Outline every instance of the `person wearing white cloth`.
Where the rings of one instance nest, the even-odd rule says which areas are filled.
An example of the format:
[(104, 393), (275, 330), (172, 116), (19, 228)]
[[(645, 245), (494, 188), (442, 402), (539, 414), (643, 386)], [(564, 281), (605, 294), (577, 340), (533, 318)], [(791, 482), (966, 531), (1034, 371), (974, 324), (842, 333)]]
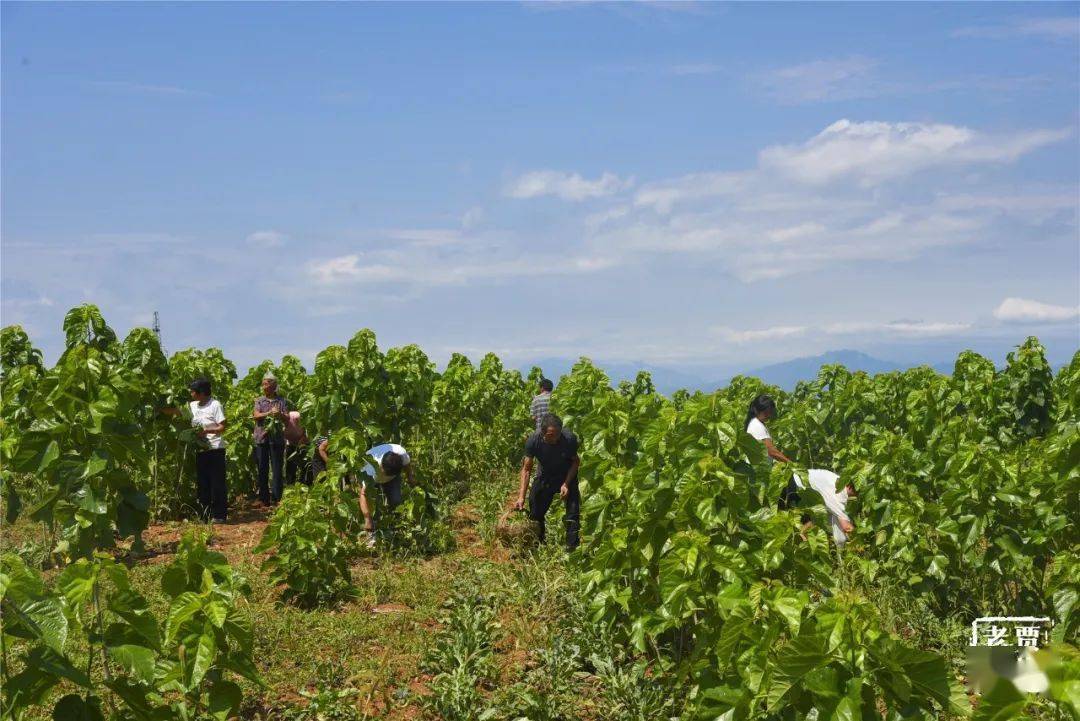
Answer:
[(777, 449), (764, 422), (770, 420), (776, 416), (776, 406), (770, 395), (761, 394), (753, 399), (748, 410), (746, 421), (746, 431), (757, 440), (764, 443), (768, 455), (771, 461), (792, 462), (789, 458)]
[[(746, 431), (757, 440), (763, 443), (771, 463), (777, 461), (788, 463), (793, 462), (776, 447), (766, 426), (765, 422), (775, 417), (777, 413), (775, 403), (769, 394), (761, 394), (754, 398), (749, 407), (746, 418)], [(796, 504), (799, 499), (797, 486), (793, 482), (789, 482), (778, 502), (778, 508), (782, 510)]]
[[(393, 509), (402, 502), (402, 484), (401, 475), (404, 473), (410, 483), (414, 483), (413, 468), (409, 454), (403, 446), (391, 443), (384, 443), (369, 449), (366, 453), (377, 462), (375, 468), (370, 464), (365, 465), (362, 473), (382, 491), (388, 508)], [(374, 532), (379, 513), (378, 508), (373, 517), (370, 511), (366, 494), (367, 481), (361, 479), (360, 505), (365, 521), (365, 529), (368, 533), (368, 546), (374, 546), (375, 539)]]
[(226, 477), (226, 459), (225, 444), (222, 435), (226, 427), (226, 419), (221, 403), (212, 396), (212, 386), (209, 380), (202, 377), (189, 384), (191, 400), (189, 406), (192, 417), (191, 423), (197, 430), (197, 434), (205, 440), (206, 447), (196, 452), (195, 458), (199, 517), (218, 523), (225, 523), (227, 519), (228, 503), (228, 489)]
[[(856, 495), (852, 484), (847, 484), (838, 491), (837, 484), (839, 477), (836, 473), (821, 469), (808, 469), (808, 486), (820, 494), (829, 514), (834, 540), (840, 548), (847, 542), (848, 535), (854, 530), (854, 526), (846, 512), (846, 504), (848, 500)], [(802, 488), (807, 487), (803, 480), (797, 473), (794, 477), (797, 485)]]

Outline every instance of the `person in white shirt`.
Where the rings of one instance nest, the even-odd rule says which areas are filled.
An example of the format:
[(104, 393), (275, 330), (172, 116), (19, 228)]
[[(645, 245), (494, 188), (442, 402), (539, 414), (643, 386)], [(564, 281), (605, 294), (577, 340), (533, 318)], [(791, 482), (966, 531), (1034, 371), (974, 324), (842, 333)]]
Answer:
[(754, 398), (749, 407), (746, 419), (746, 431), (757, 440), (764, 443), (769, 459), (788, 463), (792, 461), (775, 447), (765, 422), (776, 416), (776, 408), (774, 400), (768, 394), (761, 394)]
[(212, 396), (212, 387), (209, 380), (201, 378), (190, 383), (189, 388), (192, 401), (188, 404), (192, 415), (192, 425), (197, 428), (196, 433), (205, 440), (208, 447), (196, 453), (197, 495), (200, 515), (204, 520), (208, 518), (217, 523), (226, 523), (228, 507), (228, 490), (226, 476), (225, 444), (222, 434), (226, 427), (226, 419), (221, 403)]
[[(847, 541), (848, 535), (855, 529), (846, 511), (846, 505), (848, 500), (856, 495), (854, 488), (850, 483), (838, 491), (837, 487), (838, 475), (831, 471), (820, 469), (808, 469), (808, 486), (820, 494), (828, 511), (834, 540), (839, 547), (843, 547)], [(802, 485), (802, 479), (796, 476), (798, 484)]]
[[(768, 394), (761, 394), (754, 398), (749, 407), (746, 419), (746, 432), (764, 444), (771, 464), (776, 461), (787, 463), (793, 462), (776, 447), (766, 426), (765, 422), (775, 417), (777, 412), (774, 400)], [(793, 481), (789, 481), (778, 502), (778, 508), (782, 510), (799, 503), (798, 487)], [(804, 523), (809, 519), (804, 518)]]
[(365, 529), (368, 534), (368, 546), (373, 548), (375, 541), (374, 531), (379, 514), (378, 509), (372, 517), (366, 494), (367, 482), (370, 481), (382, 491), (387, 507), (391, 510), (402, 503), (402, 473), (406, 476), (410, 483), (414, 483), (413, 465), (406, 449), (400, 445), (392, 443), (385, 443), (370, 448), (366, 453), (376, 461), (376, 467), (366, 464), (362, 472), (368, 480), (361, 479), (360, 505), (365, 521)]

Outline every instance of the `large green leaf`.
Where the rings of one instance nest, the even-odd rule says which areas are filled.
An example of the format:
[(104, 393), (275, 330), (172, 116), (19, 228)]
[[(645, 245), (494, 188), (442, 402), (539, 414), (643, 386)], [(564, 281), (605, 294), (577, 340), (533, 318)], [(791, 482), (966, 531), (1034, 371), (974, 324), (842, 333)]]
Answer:
[(48, 433), (36, 431), (28, 431), (20, 437), (17, 449), (11, 462), (10, 469), (18, 473), (41, 474), (60, 456), (60, 449), (58, 444)]
[(117, 530), (121, 538), (139, 535), (149, 525), (149, 498), (141, 491), (133, 487), (128, 487), (121, 490), (120, 494), (120, 501), (116, 507), (116, 518)]
[(153, 704), (148, 700), (147, 695), (149, 691), (147, 687), (132, 683), (127, 679), (119, 679), (115, 678), (106, 682), (106, 686), (115, 693), (139, 721), (156, 721)]
[(12, 483), (5, 478), (2, 482), (3, 486), (2, 492), (4, 507), (4, 519), (9, 525), (14, 523), (17, 519), (22, 509), (22, 501), (17, 491)]
[(187, 575), (184, 569), (179, 565), (170, 565), (164, 572), (161, 579), (162, 590), (169, 596), (173, 598), (177, 597), (187, 589)]
[(160, 641), (158, 624), (145, 598), (133, 590), (128, 589), (118, 592), (110, 597), (108, 606), (111, 611), (121, 617), (141, 638), (145, 644), (153, 648), (159, 648)]
[(22, 604), (40, 597), (44, 593), (42, 581), (36, 570), (30, 569), (18, 554), (8, 552), (0, 555), (0, 599), (7, 599), (16, 604)]
[(250, 619), (245, 615), (233, 608), (229, 612), (223, 624), (223, 628), (229, 638), (240, 646), (240, 649), (245, 653), (250, 653), (254, 642), (254, 633)]
[(237, 712), (242, 701), (242, 693), (240, 688), (237, 684), (227, 681), (219, 681), (214, 683), (209, 692), (208, 699), (208, 710), (212, 717), (220, 721), (224, 721)]
[(781, 649), (777, 655), (772, 678), (766, 696), (766, 704), (769, 712), (774, 712), (781, 708), (782, 701), (795, 684), (811, 671), (826, 662), (825, 639), (815, 634), (809, 633), (798, 636)]
[(143, 683), (149, 684), (153, 682), (154, 678), (156, 654), (153, 649), (133, 644), (123, 644), (109, 647), (107, 649), (109, 655), (126, 673)]
[(1012, 685), (1007, 679), (999, 678), (989, 692), (982, 694), (978, 701), (972, 721), (1005, 721), (1014, 718), (1022, 712), (1027, 702), (1027, 698)]
[(176, 637), (182, 625), (202, 609), (205, 600), (193, 592), (184, 592), (175, 598), (171, 604), (166, 623), (166, 642), (171, 643)]
[(80, 686), (91, 687), (91, 682), (85, 672), (77, 668), (63, 655), (48, 647), (40, 646), (33, 649), (27, 657), (27, 666), (71, 681)]
[(97, 698), (93, 697), (84, 698), (76, 694), (68, 694), (61, 698), (53, 708), (52, 717), (55, 721), (105, 721)]
[(967, 707), (957, 707), (957, 698), (962, 696), (954, 693), (954, 683), (945, 659), (936, 653), (916, 649), (897, 643), (888, 645), (888, 655), (891, 661), (902, 668), (910, 681), (911, 686), (955, 713), (966, 713)]
[[(846, 692), (833, 709), (830, 715), (824, 717), (821, 721), (862, 721), (863, 717), (862, 708), (862, 694), (863, 678), (852, 678), (848, 683)], [(875, 710), (871, 710), (871, 719), (876, 716)]]
[(24, 605), (19, 611), (33, 622), (36, 633), (49, 647), (58, 652), (62, 652), (68, 638), (68, 620), (65, 614), (63, 605), (58, 597), (49, 596)]
[(40, 704), (45, 695), (60, 681), (60, 677), (46, 669), (33, 666), (28, 666), (19, 673), (7, 680), (4, 686), (2, 704), (4, 708), (10, 708), (16, 711), (33, 705)]
[(217, 651), (216, 637), (210, 624), (206, 623), (203, 631), (198, 637), (193, 653), (189, 650), (188, 675), (185, 686), (190, 690), (196, 688), (213, 665)]
[(1045, 673), (1049, 682), (1049, 695), (1051, 699), (1070, 714), (1073, 719), (1080, 719), (1080, 652), (1076, 646), (1058, 643), (1037, 652), (1038, 665)]
[(89, 600), (93, 593), (94, 586), (97, 580), (97, 571), (93, 564), (87, 559), (80, 559), (66, 568), (61, 573), (57, 581), (57, 585), (63, 593), (68, 603), (77, 606)]
[(248, 654), (236, 653), (230, 653), (219, 660), (219, 665), (223, 668), (238, 674), (244, 678), (261, 686), (266, 685), (260, 673)]

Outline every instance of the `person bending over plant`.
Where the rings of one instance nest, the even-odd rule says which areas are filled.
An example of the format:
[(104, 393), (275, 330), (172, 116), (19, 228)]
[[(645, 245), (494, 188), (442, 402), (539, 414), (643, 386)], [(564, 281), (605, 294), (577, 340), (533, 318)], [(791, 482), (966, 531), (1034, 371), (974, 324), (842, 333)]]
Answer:
[[(367, 464), (362, 471), (375, 486), (379, 488), (388, 509), (392, 510), (402, 503), (402, 473), (406, 476), (410, 483), (415, 483), (413, 464), (407, 450), (400, 445), (392, 443), (384, 443), (369, 449), (366, 454), (376, 461), (376, 465)], [(367, 480), (361, 479), (360, 496), (360, 507), (365, 520), (365, 529), (368, 535), (367, 543), (368, 547), (375, 547), (375, 530), (379, 517), (381, 508), (377, 508), (373, 516), (371, 512), (366, 493)]]
[[(808, 469), (807, 474), (807, 485), (820, 494), (828, 512), (834, 540), (839, 547), (843, 547), (847, 541), (848, 535), (855, 529), (846, 510), (847, 501), (857, 495), (852, 483), (846, 483), (842, 489), (837, 490), (839, 476), (831, 471), (820, 469)], [(800, 484), (803, 480), (797, 475), (792, 475)]]
[(580, 459), (578, 455), (578, 438), (571, 432), (564, 429), (561, 419), (556, 415), (549, 413), (541, 417), (540, 430), (530, 435), (525, 445), (525, 458), (521, 469), (519, 493), (514, 509), (523, 510), (534, 461), (539, 461), (540, 469), (529, 496), (530, 517), (538, 524), (538, 538), (542, 543), (545, 538), (545, 516), (557, 492), (565, 502), (566, 543), (570, 551), (579, 545), (580, 499), (577, 475)]
[(311, 480), (313, 482), (319, 479), (320, 474), (326, 472), (329, 461), (329, 448), (330, 434), (328, 431), (326, 434), (318, 436), (311, 442), (312, 452), (310, 461), (311, 471)]

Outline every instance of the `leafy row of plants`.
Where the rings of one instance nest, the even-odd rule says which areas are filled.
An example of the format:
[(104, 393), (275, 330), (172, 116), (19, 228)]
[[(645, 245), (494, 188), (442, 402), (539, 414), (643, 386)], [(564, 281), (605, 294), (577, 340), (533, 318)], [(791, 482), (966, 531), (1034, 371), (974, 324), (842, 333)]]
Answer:
[(74, 561), (49, 582), (15, 554), (3, 553), (0, 590), (3, 697), (3, 717), (20, 719), (33, 707), (51, 703), (53, 719), (92, 719), (115, 718), (147, 720), (209, 718), (225, 720), (240, 711), (242, 691), (235, 678), (262, 683), (251, 656), (253, 637), (251, 622), (239, 604), (250, 591), (245, 580), (231, 569), (221, 554), (207, 550), (204, 538), (192, 532), (181, 541), (175, 559), (162, 576), (161, 589), (168, 602), (164, 612), (156, 612), (150, 600), (134, 589), (126, 567), (100, 551)]
[[(1041, 347), (1032, 339), (1018, 349), (1002, 372), (970, 353), (961, 355), (952, 379), (923, 368), (872, 377), (831, 366), (790, 394), (741, 377), (716, 394), (681, 394), (666, 400), (641, 383), (614, 390), (600, 370), (583, 359), (555, 391), (554, 406), (582, 439), (583, 530), (589, 542), (577, 555), (595, 621), (611, 624), (623, 640), (691, 684), (689, 716), (700, 718), (856, 718), (884, 710), (901, 717), (969, 714), (956, 664), (935, 651), (916, 648), (895, 635), (865, 593), (879, 579), (899, 580), (911, 595), (931, 598), (931, 607), (942, 617), (1044, 614), (1055, 618), (1055, 639), (1076, 640), (1078, 450), (1075, 417), (1062, 409), (1075, 400), (1078, 358), (1055, 379), (1047, 370)], [(767, 464), (761, 446), (742, 430), (748, 400), (766, 390), (776, 395), (782, 418), (769, 426), (778, 445), (805, 467), (831, 467), (860, 489), (860, 500), (852, 502), (857, 528), (844, 557), (832, 550), (823, 509), (808, 496), (804, 508), (779, 512), (774, 505), (793, 468)], [(799, 517), (809, 511), (819, 522), (804, 532)], [(1062, 709), (1076, 704), (1075, 695), (1058, 694)]]
[[(601, 371), (584, 359), (558, 386), (553, 407), (582, 440), (583, 547), (575, 554), (594, 622), (612, 630), (612, 640), (634, 649), (633, 667), (675, 679), (687, 690), (686, 716), (704, 718), (852, 718), (884, 711), (899, 718), (969, 713), (956, 659), (898, 637), (894, 623), (868, 599), (886, 581), (942, 619), (1037, 613), (1053, 616), (1055, 641), (1074, 642), (1078, 625), (1080, 481), (1080, 354), (1055, 376), (1034, 338), (1010, 355), (1003, 370), (974, 353), (961, 354), (951, 377), (923, 368), (872, 376), (831, 365), (789, 394), (745, 377), (712, 394), (680, 392), (664, 399), (645, 374), (614, 389)], [(384, 544), (423, 554), (445, 549), (445, 507), (475, 483), (491, 484), (515, 461), (530, 425), (525, 410), (538, 369), (526, 380), (489, 354), (476, 366), (456, 354), (441, 375), (415, 345), (382, 353), (369, 330), (320, 353), (311, 374), (293, 357), (257, 365), (234, 385), (237, 370), (217, 351), (182, 351), (166, 361), (152, 333), (138, 328), (121, 343), (93, 306), (81, 306), (65, 319), (66, 351), (50, 369), (19, 328), (3, 329), (0, 462), (8, 520), (25, 513), (49, 530), (54, 562), (75, 566), (100, 562), (96, 551), (131, 537), (135, 548), (150, 516), (177, 512), (190, 496), (195, 440), (185, 422), (158, 414), (160, 407), (182, 403), (191, 375), (210, 376), (232, 422), (226, 434), (234, 491), (252, 486), (250, 411), (265, 370), (274, 370), (283, 393), (301, 410), (310, 434), (330, 433), (333, 459), (326, 475), (311, 488), (289, 489), (263, 540), (271, 576), (286, 585), (286, 597), (308, 605), (330, 602), (348, 591), (359, 517), (352, 489), (370, 444), (388, 439), (404, 443), (418, 460), (422, 488), (408, 488), (403, 506), (386, 517)], [(743, 432), (745, 407), (762, 390), (774, 394), (782, 415), (769, 425), (777, 444), (803, 467), (830, 467), (859, 488), (848, 554), (837, 554), (825, 532), (824, 510), (807, 494), (803, 508), (779, 512), (774, 504), (793, 468), (769, 465), (759, 444)], [(1075, 659), (1066, 645), (1053, 695), (1059, 708), (1069, 708)], [(978, 706), (980, 715), (1014, 700), (1001, 690)], [(818, 520), (808, 532), (799, 521), (804, 512)]]
[[(141, 534), (151, 519), (194, 515), (194, 455), (206, 446), (185, 417), (162, 414), (163, 407), (186, 408), (189, 381), (200, 376), (210, 379), (227, 415), (228, 480), (233, 493), (251, 491), (255, 485), (254, 450), (250, 414), (265, 372), (275, 373), (281, 391), (300, 412), (310, 437), (328, 434), (333, 439), (328, 479), (356, 484), (369, 446), (387, 440), (406, 444), (419, 461), (421, 486), (404, 488), (404, 502), (392, 513), (385, 513), (379, 532), (385, 547), (413, 555), (444, 551), (451, 542), (444, 509), (464, 493), (473, 479), (489, 479), (515, 459), (529, 422), (526, 413), (530, 389), (518, 371), (506, 371), (491, 354), (478, 367), (456, 355), (442, 375), (416, 345), (380, 352), (371, 331), (359, 331), (346, 346), (331, 346), (318, 355), (312, 374), (294, 356), (258, 364), (237, 381), (237, 368), (217, 349), (179, 351), (166, 360), (152, 331), (136, 328), (121, 342), (94, 305), (73, 308), (65, 318), (66, 350), (53, 368), (46, 368), (41, 355), (18, 326), (3, 328), (0, 388), (3, 434), (0, 452), (5, 509), (9, 523), (24, 512), (46, 529), (49, 561), (63, 563), (131, 538), (134, 550), (141, 550)], [(355, 554), (356, 504), (334, 489), (294, 490), (270, 527), (265, 548), (274, 549), (275, 577), (287, 584), (286, 596), (307, 602), (336, 596), (349, 585), (346, 559)], [(337, 550), (328, 561), (302, 553), (291, 535)], [(350, 517), (327, 529), (325, 510), (343, 504)], [(378, 493), (372, 493), (372, 506), (383, 502)], [(337, 569), (331, 583), (326, 569)]]

